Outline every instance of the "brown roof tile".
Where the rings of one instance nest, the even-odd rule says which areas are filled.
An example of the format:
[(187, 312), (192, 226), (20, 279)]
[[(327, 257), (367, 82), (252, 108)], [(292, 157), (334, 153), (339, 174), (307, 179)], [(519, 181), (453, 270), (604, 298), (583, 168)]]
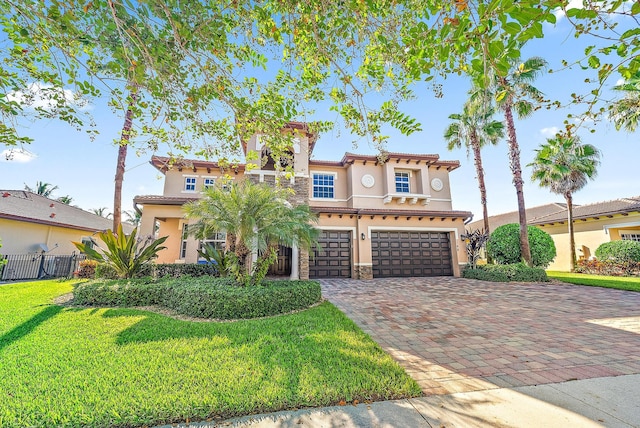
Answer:
[[(566, 204), (562, 203), (552, 203), (529, 208), (526, 209), (527, 222), (530, 224), (537, 219), (552, 214), (560, 212), (565, 212), (566, 208)], [(496, 230), (494, 229), (505, 224), (518, 223), (519, 221), (519, 216), (518, 211), (513, 211), (511, 212), (490, 216), (489, 217), (489, 225), (491, 230)], [(472, 222), (467, 226), (471, 229), (481, 229), (484, 227), (483, 218)]]
[[(594, 203), (586, 205), (574, 206), (573, 213), (574, 220), (593, 218), (603, 216), (635, 212), (640, 212), (640, 196), (632, 197)], [(533, 225), (540, 225), (563, 221), (566, 221), (567, 217), (566, 208), (560, 212), (550, 214), (527, 222)]]

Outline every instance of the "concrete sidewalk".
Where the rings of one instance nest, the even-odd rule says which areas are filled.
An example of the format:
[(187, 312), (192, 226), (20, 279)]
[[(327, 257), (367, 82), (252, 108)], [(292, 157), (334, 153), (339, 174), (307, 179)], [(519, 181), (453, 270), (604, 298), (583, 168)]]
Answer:
[(543, 427), (547, 428), (590, 427), (640, 427), (640, 374), (622, 376), (597, 378), (534, 386), (502, 388), (401, 400), (293, 411), (286, 411), (270, 414), (248, 416), (215, 423), (197, 423), (173, 425), (164, 427), (202, 428), (215, 427), (280, 427), (324, 427), (438, 427)]

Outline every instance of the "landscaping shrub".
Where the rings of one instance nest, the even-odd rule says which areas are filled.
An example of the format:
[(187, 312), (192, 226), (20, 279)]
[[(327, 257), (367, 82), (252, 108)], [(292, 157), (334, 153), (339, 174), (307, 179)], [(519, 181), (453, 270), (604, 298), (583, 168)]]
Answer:
[(602, 243), (597, 249), (595, 253), (597, 258), (603, 261), (608, 260), (620, 263), (636, 262), (640, 262), (640, 242), (637, 242), (629, 240), (619, 240)]
[(102, 306), (135, 306), (158, 305), (172, 309), (181, 314), (201, 318), (232, 319), (246, 319), (280, 314), (306, 308), (321, 300), (321, 291), (319, 283), (312, 281), (265, 281), (261, 285), (250, 287), (238, 287), (232, 278), (212, 278), (208, 277), (188, 278), (166, 278), (158, 280), (148, 278), (125, 280), (97, 281), (75, 285), (74, 293), (75, 301), (79, 305)]
[(95, 278), (100, 279), (117, 279), (117, 273), (114, 268), (107, 264), (103, 263), (97, 263), (95, 270)]
[[(521, 263), (522, 259), (520, 250), (519, 233), (519, 225), (515, 223), (501, 226), (494, 230), (486, 244), (487, 255), (497, 263), (505, 265)], [(528, 228), (529, 241), (533, 266), (545, 268), (552, 262), (556, 255), (556, 250), (555, 245), (550, 235), (546, 232), (530, 225)]]
[(165, 277), (179, 278), (185, 276), (195, 277), (208, 276), (219, 276), (219, 274), (215, 264), (202, 264), (191, 263), (187, 264), (155, 264), (153, 271), (153, 276), (160, 278)]
[(541, 268), (531, 268), (522, 262), (517, 264), (497, 265), (478, 265), (475, 269), (465, 268), (462, 272), (462, 277), (467, 278), (495, 282), (545, 282), (549, 281), (545, 271)]
[(640, 276), (640, 262), (619, 262), (612, 260), (597, 260), (579, 260), (576, 265), (575, 272), (579, 273), (609, 276)]
[(78, 278), (93, 279), (95, 276), (95, 272), (98, 262), (94, 260), (83, 260), (79, 262)]

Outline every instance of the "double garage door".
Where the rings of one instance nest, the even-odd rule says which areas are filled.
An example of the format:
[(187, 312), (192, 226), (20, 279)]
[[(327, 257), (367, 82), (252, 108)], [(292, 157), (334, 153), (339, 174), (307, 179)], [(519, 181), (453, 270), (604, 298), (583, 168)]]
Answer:
[[(435, 232), (389, 231), (371, 231), (371, 244), (373, 268), (373, 274), (374, 278), (393, 277), (453, 276), (451, 248), (449, 233)], [(328, 230), (322, 230), (319, 240), (321, 249), (315, 248), (309, 261), (310, 278), (351, 278), (352, 260), (352, 239), (350, 231)]]
[(451, 249), (449, 234), (440, 232), (383, 231), (372, 231), (371, 236), (372, 257), (374, 278), (393, 277), (416, 277), (439, 276), (453, 276)]

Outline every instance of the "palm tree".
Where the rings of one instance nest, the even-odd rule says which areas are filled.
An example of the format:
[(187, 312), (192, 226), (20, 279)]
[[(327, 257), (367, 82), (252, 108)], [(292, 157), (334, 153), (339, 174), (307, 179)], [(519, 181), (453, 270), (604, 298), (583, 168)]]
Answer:
[(141, 212), (136, 210), (137, 211), (126, 211), (122, 212), (126, 215), (127, 219), (126, 222), (131, 224), (137, 227), (140, 225), (142, 213)]
[(67, 195), (57, 198), (57, 202), (58, 201), (69, 206), (73, 200), (73, 198), (68, 195)]
[(25, 190), (45, 197), (50, 198), (53, 192), (58, 189), (58, 186), (54, 186), (48, 182), (37, 181), (35, 186), (36, 187), (32, 188), (25, 183)]
[(540, 187), (547, 187), (554, 193), (563, 195), (567, 203), (568, 221), (568, 229), (570, 241), (571, 271), (575, 270), (576, 258), (575, 243), (573, 225), (573, 208), (572, 197), (575, 192), (583, 188), (589, 180), (596, 176), (599, 163), (600, 153), (595, 147), (589, 144), (580, 144), (580, 137), (568, 135), (558, 135), (552, 139), (547, 139), (547, 143), (542, 145), (536, 151), (536, 156), (534, 160), (529, 166), (533, 167), (532, 180), (539, 181)]
[(628, 132), (635, 132), (640, 120), (640, 70), (634, 76), (624, 83), (614, 87), (615, 90), (624, 91), (625, 97), (611, 104), (609, 114), (610, 118), (614, 123), (617, 130), (623, 128)]
[(445, 140), (448, 144), (448, 151), (464, 146), (473, 153), (483, 212), (484, 224), (484, 231), (488, 234), (490, 230), (488, 218), (487, 201), (483, 167), (482, 163), (481, 148), (488, 144), (496, 145), (504, 136), (504, 126), (503, 122), (492, 120), (495, 112), (493, 107), (485, 103), (483, 99), (477, 99), (472, 98), (465, 103), (462, 114), (451, 114), (448, 118), (454, 121), (446, 129), (444, 135)]
[(226, 232), (225, 252), (231, 252), (235, 254), (242, 274), (252, 275), (251, 254), (265, 255), (277, 244), (300, 247), (308, 250), (317, 241), (318, 231), (312, 225), (316, 218), (307, 205), (292, 206), (286, 200), (286, 191), (274, 188), (264, 183), (255, 184), (248, 179), (240, 183), (232, 183), (227, 188), (213, 187), (205, 190), (203, 198), (185, 205), (184, 209), (188, 218), (197, 219), (197, 223), (190, 229), (195, 236), (202, 239), (216, 232)]
[(99, 208), (95, 208), (88, 210), (91, 212), (101, 217), (108, 218), (112, 216), (112, 214), (108, 212), (108, 208), (106, 207), (101, 207)]
[(520, 156), (520, 149), (518, 144), (513, 114), (514, 109), (519, 119), (529, 117), (535, 109), (535, 102), (542, 102), (542, 93), (530, 83), (543, 72), (547, 65), (544, 59), (537, 57), (532, 57), (521, 63), (514, 62), (512, 69), (504, 76), (496, 76), (493, 83), (497, 105), (504, 113), (507, 126), (510, 168), (513, 178), (513, 183), (516, 190), (518, 207), (520, 231), (520, 242), (521, 256), (530, 267), (532, 263), (531, 254), (528, 238), (526, 211), (524, 199), (522, 171)]

